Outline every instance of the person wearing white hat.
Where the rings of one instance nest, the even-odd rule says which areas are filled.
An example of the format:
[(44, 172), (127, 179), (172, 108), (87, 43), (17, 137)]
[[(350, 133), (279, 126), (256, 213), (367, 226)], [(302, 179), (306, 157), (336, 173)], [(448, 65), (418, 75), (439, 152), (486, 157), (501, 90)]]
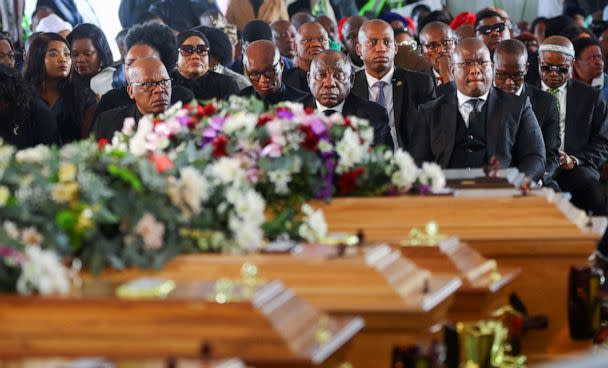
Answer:
[(73, 29), (71, 24), (65, 21), (55, 14), (51, 14), (41, 19), (36, 29), (36, 32), (41, 32), (45, 33), (48, 32), (57, 33), (66, 38), (67, 36)]

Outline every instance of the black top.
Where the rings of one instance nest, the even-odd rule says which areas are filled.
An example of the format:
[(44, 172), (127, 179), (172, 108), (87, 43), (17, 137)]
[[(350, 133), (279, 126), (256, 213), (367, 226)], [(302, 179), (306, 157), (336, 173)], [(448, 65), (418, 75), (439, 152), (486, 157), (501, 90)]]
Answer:
[(95, 123), (94, 133), (97, 140), (104, 138), (110, 140), (112, 139), (114, 132), (122, 130), (125, 118), (133, 118), (137, 124), (142, 115), (136, 107), (135, 103), (131, 103), (130, 105), (124, 106), (106, 111), (100, 114)]
[(56, 120), (46, 103), (39, 97), (35, 96), (30, 103), (29, 115), (25, 121), (21, 123), (17, 123), (14, 127), (9, 127), (9, 131), (1, 136), (5, 141), (19, 149), (23, 149), (33, 147), (40, 144), (51, 145), (59, 145), (61, 142)]
[(264, 98), (263, 98), (256, 92), (252, 86), (247, 87), (239, 92), (238, 95), (247, 97), (250, 96), (254, 96), (259, 99), (264, 101), (266, 107), (277, 104), (284, 101), (294, 101), (306, 97), (307, 93), (287, 85), (283, 84), (279, 90), (275, 93)]
[[(102, 96), (98, 104), (94, 119), (96, 122), (100, 114), (106, 111), (120, 107), (131, 105), (132, 101), (128, 94), (126, 86), (121, 88), (112, 89)], [(171, 100), (171, 104), (174, 104), (179, 101), (183, 103), (189, 103), (194, 99), (194, 95), (191, 90), (180, 86), (172, 86)]]
[(289, 70), (284, 70), (282, 78), (283, 83), (287, 85), (310, 94), (310, 89), (308, 85), (307, 72), (300, 68), (296, 67)]
[(240, 91), (234, 79), (228, 76), (217, 73), (213, 71), (209, 71), (197, 79), (191, 80), (184, 78), (177, 70), (172, 73), (173, 87), (180, 86), (191, 90), (197, 100), (209, 100), (214, 98), (221, 99), (228, 99), (229, 96), (237, 94)]
[[(82, 121), (78, 121), (78, 117), (74, 116), (64, 97), (60, 95), (54, 105), (49, 110), (56, 120), (60, 135), (62, 144), (67, 144), (81, 139)], [(96, 104), (96, 99), (93, 93), (90, 89), (84, 88), (79, 90), (82, 94), (82, 106), (80, 112), (80, 119), (82, 119), (86, 110)]]

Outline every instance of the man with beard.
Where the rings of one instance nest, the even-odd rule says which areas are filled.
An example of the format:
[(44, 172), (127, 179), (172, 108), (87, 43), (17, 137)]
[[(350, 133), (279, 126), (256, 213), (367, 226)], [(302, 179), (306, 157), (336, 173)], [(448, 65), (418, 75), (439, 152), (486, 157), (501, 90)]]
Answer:
[(310, 107), (329, 116), (335, 113), (339, 113), (345, 116), (355, 116), (369, 121), (374, 130), (374, 144), (382, 144), (392, 148), (393, 146), (388, 123), (388, 116), (386, 110), (377, 104), (363, 99), (351, 93), (354, 77), (351, 66), (346, 56), (340, 52), (333, 50), (326, 50), (315, 56), (312, 62), (308, 79), (312, 95), (301, 100), (305, 106)]
[(252, 84), (253, 85), (244, 89), (238, 94), (241, 96), (255, 96), (264, 101), (266, 106), (273, 105), (283, 101), (291, 101), (302, 98), (307, 94), (283, 83), (282, 78), (284, 67), (278, 48), (271, 42), (267, 40), (259, 40), (251, 43), (248, 47), (243, 57), (245, 72)]
[(452, 73), (455, 79), (457, 90), (422, 106), (422, 118), (417, 124), (410, 151), (417, 162), (435, 161), (443, 168), (481, 168), (488, 164), (492, 158), (496, 158), (502, 167), (516, 167), (523, 173), (534, 180), (539, 180), (545, 172), (545, 149), (540, 128), (527, 98), (507, 93), (492, 87), (492, 65), (488, 48), (479, 40), (470, 38), (462, 41), (456, 48), (452, 66)]
[(417, 110), (420, 105), (435, 98), (435, 94), (432, 79), (428, 76), (422, 73), (405, 70), (395, 66), (394, 61), (397, 49), (394, 40), (394, 32), (389, 24), (381, 20), (372, 20), (363, 24), (359, 32), (357, 50), (365, 65), (365, 69), (356, 73), (354, 82), (353, 93), (364, 99), (377, 103), (387, 110), (389, 117), (389, 125), (394, 147), (401, 147), (408, 151), (414, 123), (418, 118)]
[(300, 26), (296, 35), (296, 41), (297, 55), (295, 59), (295, 63), (296, 67), (283, 73), (283, 82), (288, 85), (296, 89), (309, 93), (310, 91), (307, 79), (307, 74), (310, 70), (310, 65), (314, 56), (318, 54), (322, 51), (329, 48), (329, 42), (327, 33), (321, 24), (316, 22), (307, 22)]
[(169, 107), (171, 98), (171, 80), (164, 65), (159, 59), (153, 58), (145, 58), (134, 61), (127, 70), (128, 93), (133, 102), (129, 105), (110, 110), (105, 112), (100, 115), (95, 126), (95, 135), (97, 139), (103, 138), (111, 139), (115, 132), (122, 130), (123, 125), (125, 118), (133, 118), (137, 124), (141, 117), (152, 114), (155, 115), (162, 113)]

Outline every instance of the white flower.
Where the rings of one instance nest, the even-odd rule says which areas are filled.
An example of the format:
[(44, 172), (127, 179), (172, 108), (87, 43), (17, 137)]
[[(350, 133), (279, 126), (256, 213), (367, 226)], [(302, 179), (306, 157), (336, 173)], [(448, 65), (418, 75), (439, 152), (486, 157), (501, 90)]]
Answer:
[(285, 170), (276, 170), (268, 173), (269, 180), (274, 186), (277, 194), (288, 194), (289, 192), (288, 185), (291, 180), (291, 176), (289, 172)]
[(337, 172), (341, 174), (347, 171), (354, 166), (362, 161), (368, 149), (366, 145), (361, 143), (359, 135), (355, 131), (350, 128), (345, 130), (344, 135), (336, 147), (336, 151), (339, 157)]
[(230, 135), (240, 130), (244, 130), (244, 134), (251, 134), (255, 128), (257, 124), (258, 119), (256, 115), (243, 113), (241, 112), (228, 117), (222, 128), (225, 133)]
[(238, 183), (242, 182), (247, 178), (246, 173), (241, 166), (241, 161), (235, 158), (223, 157), (209, 167), (210, 172), (209, 173), (213, 178), (217, 179), (220, 183), (225, 184), (229, 184), (233, 182)]
[(59, 294), (60, 295), (68, 295), (70, 287), (68, 273), (66, 268), (59, 260), (56, 254), (51, 251), (43, 250), (37, 246), (26, 247), (25, 252), (26, 260), (22, 268), (21, 274), (17, 282), (17, 291), (21, 294), (29, 295), (36, 291), (43, 295)]
[(4, 230), (8, 237), (14, 240), (19, 240), (20, 236), (20, 232), (16, 224), (10, 221), (4, 221), (3, 226)]
[(318, 146), (319, 151), (325, 153), (333, 151), (333, 147), (331, 143), (325, 140), (320, 140)]
[(51, 196), (52, 200), (58, 203), (65, 203), (70, 201), (75, 198), (78, 192), (78, 184), (74, 182), (69, 183), (59, 183), (54, 185), (51, 190)]
[(425, 185), (429, 185), (434, 193), (444, 188), (446, 184), (446, 179), (443, 172), (441, 168), (438, 164), (425, 162), (423, 163), (421, 172), (419, 178), (420, 183)]
[(296, 115), (304, 114), (304, 105), (300, 103), (285, 101), (280, 104), (281, 106), (285, 106), (286, 107), (290, 110)]
[(10, 198), (10, 191), (8, 187), (4, 186), (0, 186), (0, 207), (4, 207), (7, 203), (9, 198)]
[(8, 166), (15, 151), (15, 149), (11, 146), (7, 146), (0, 144), (0, 178), (2, 177), (5, 170)]
[(129, 148), (130, 152), (136, 156), (140, 156), (144, 155), (147, 151), (147, 139), (149, 135), (153, 134), (154, 125), (152, 121), (149, 117), (142, 117), (139, 121), (137, 130), (129, 142)]
[(235, 186), (231, 186), (226, 192), (226, 199), (233, 207), (229, 215), (229, 227), (233, 234), (234, 241), (238, 244), (241, 249), (252, 250), (259, 248), (263, 240), (263, 233), (261, 227), (264, 222), (265, 201), (257, 192), (251, 189), (244, 190)]
[(16, 157), (17, 162), (22, 163), (42, 163), (49, 159), (51, 154), (51, 150), (46, 146), (42, 145), (38, 145), (38, 146), (31, 148), (23, 150), (17, 152)]
[(323, 211), (319, 209), (315, 211), (310, 205), (304, 204), (301, 208), (301, 210), (304, 215), (303, 223), (299, 226), (298, 232), (301, 237), (309, 242), (318, 242), (327, 237), (328, 227), (324, 217)]
[(419, 170), (410, 154), (400, 149), (397, 149), (394, 154), (393, 159), (396, 166), (396, 171), (392, 173), (391, 182), (402, 192), (408, 192), (417, 179)]
[(158, 249), (162, 247), (164, 238), (165, 228), (164, 224), (160, 223), (156, 219), (153, 215), (149, 213), (145, 213), (142, 217), (137, 224), (135, 228), (136, 234), (140, 235), (143, 240), (144, 244), (144, 248), (149, 249)]
[(24, 228), (21, 234), (21, 239), (22, 243), (28, 246), (40, 246), (43, 241), (43, 236), (33, 227)]
[(128, 136), (132, 136), (133, 135), (135, 131), (134, 129), (136, 124), (135, 123), (135, 119), (131, 117), (129, 117), (125, 119), (123, 124), (122, 133)]
[(196, 169), (193, 167), (189, 166), (184, 168), (180, 169), (180, 179), (177, 183), (173, 184), (169, 187), (168, 193), (172, 203), (176, 206), (181, 209), (183, 214), (189, 219), (192, 215), (198, 215), (202, 209), (202, 202), (209, 198), (210, 185), (206, 178)]

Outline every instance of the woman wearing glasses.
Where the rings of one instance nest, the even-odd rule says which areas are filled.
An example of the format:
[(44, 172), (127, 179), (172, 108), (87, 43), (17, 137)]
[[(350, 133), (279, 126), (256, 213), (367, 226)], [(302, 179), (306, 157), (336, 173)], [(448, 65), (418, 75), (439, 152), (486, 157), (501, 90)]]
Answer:
[(177, 38), (179, 55), (178, 58), (177, 67), (171, 75), (174, 86), (181, 86), (189, 89), (194, 93), (196, 100), (207, 100), (215, 98), (220, 99), (225, 99), (234, 94), (238, 93), (239, 89), (236, 83), (231, 77), (214, 72), (209, 67), (209, 43), (205, 35), (198, 31), (190, 30), (180, 33)]
[(62, 143), (66, 144), (87, 137), (91, 129), (91, 125), (96, 106), (96, 99), (88, 88), (81, 86), (72, 74), (72, 60), (69, 45), (63, 37), (55, 33), (43, 33), (36, 37), (29, 48), (24, 68), (24, 78), (34, 89), (37, 94), (45, 101), (56, 118)]

